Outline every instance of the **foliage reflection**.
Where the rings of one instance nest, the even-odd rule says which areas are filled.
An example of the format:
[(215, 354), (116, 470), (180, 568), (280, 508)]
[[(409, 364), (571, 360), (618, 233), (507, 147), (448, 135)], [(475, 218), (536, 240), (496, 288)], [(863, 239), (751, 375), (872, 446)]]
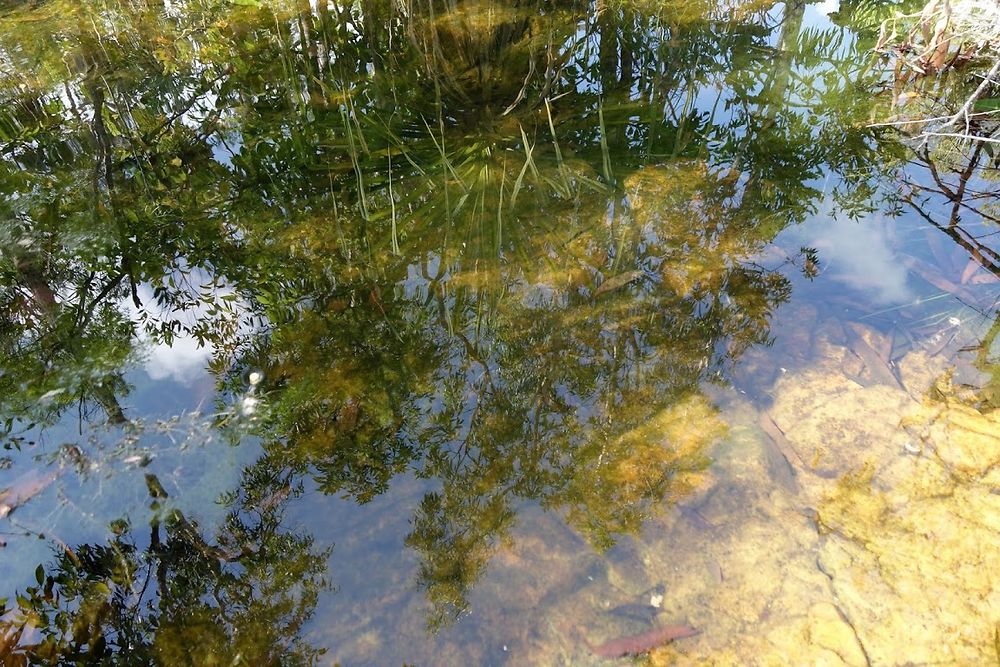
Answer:
[[(315, 599), (321, 565), (308, 537), (281, 532), (275, 507), (244, 524), (247, 502), (310, 477), (322, 492), (368, 503), (406, 472), (428, 481), (406, 543), (419, 554), (434, 627), (456, 616), (525, 501), (558, 512), (595, 547), (604, 548), (695, 487), (708, 462), (704, 449), (725, 432), (701, 386), (722, 378), (749, 346), (770, 344), (769, 315), (791, 295), (789, 276), (751, 262), (781, 230), (808, 217), (824, 194), (818, 180), (868, 174), (881, 166), (870, 131), (853, 125), (868, 102), (851, 94), (866, 76), (833, 29), (822, 35), (803, 27), (804, 3), (738, 16), (722, 7), (640, 2), (386, 2), (321, 3), (93, 2), (7, 6), (0, 21), (3, 109), (0, 113), (2, 208), (0, 398), (6, 446), (28, 447), (38, 424), (54, 424), (77, 404), (85, 416), (127, 428), (125, 367), (139, 355), (138, 341), (191, 337), (213, 349), (211, 368), (224, 392), (237, 393), (251, 369), (264, 373), (257, 430), (266, 452), (231, 499), (236, 508), (211, 545), (182, 514), (161, 517), (141, 546), (126, 529), (103, 545), (83, 545), (60, 557), (21, 606), (42, 637), (8, 633), (33, 655), (71, 660), (129, 648), (165, 661), (196, 636), (223, 660), (242, 652), (268, 662), (308, 660), (312, 650), (296, 639)], [(158, 611), (146, 619), (128, 616), (142, 578), (157, 579)], [(871, 191), (853, 177), (854, 187), (834, 193), (846, 211), (865, 210)]]

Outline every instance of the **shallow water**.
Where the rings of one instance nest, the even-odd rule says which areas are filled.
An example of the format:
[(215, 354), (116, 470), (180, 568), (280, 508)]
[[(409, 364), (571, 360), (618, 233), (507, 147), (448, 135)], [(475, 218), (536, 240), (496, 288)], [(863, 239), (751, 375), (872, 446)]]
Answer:
[(922, 146), (894, 128), (868, 126), (895, 113), (891, 65), (870, 56), (885, 9), (863, 4), (719, 5), (626, 0), (611, 2), (312, 2), (84, 2), (0, 3), (0, 286), (0, 432), (5, 450), (0, 461), (0, 598), (7, 596), (0, 655), (8, 661), (204, 664), (613, 664), (601, 643), (680, 623), (701, 632), (661, 646), (629, 641), (656, 664), (982, 664), (996, 659), (1000, 608), (1000, 402), (996, 164), (983, 147)]

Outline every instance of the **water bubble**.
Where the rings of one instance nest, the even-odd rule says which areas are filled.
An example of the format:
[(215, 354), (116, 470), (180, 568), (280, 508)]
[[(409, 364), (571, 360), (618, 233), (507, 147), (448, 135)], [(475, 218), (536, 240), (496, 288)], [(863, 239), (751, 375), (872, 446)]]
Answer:
[(241, 400), (240, 411), (245, 416), (251, 416), (255, 414), (259, 400), (251, 396), (246, 396)]

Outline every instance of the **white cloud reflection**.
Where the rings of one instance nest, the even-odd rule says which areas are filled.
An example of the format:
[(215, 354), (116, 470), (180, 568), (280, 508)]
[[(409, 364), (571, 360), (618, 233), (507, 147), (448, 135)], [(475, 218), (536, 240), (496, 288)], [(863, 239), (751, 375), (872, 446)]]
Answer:
[[(153, 380), (169, 379), (185, 385), (192, 385), (205, 377), (208, 363), (216, 349), (210, 342), (200, 346), (197, 339), (183, 331), (177, 332), (170, 345), (154, 341), (141, 327), (138, 335), (143, 361), (143, 368)], [(233, 294), (230, 288), (216, 290), (213, 299), (199, 299), (197, 304), (185, 311), (181, 317), (183, 322), (190, 325), (209, 316), (208, 311), (221, 297)], [(137, 293), (145, 311), (158, 319), (173, 319), (178, 317), (178, 313), (158, 313), (151, 285), (143, 284), (137, 287)], [(142, 315), (129, 297), (126, 302), (134, 321)], [(191, 270), (191, 277), (195, 279), (204, 278), (203, 282), (208, 283), (207, 277), (200, 269)], [(237, 300), (229, 302), (238, 314), (242, 309), (243, 302)], [(241, 320), (238, 329), (242, 334), (248, 331)]]
[[(139, 344), (143, 351), (143, 367), (147, 374), (154, 380), (170, 379), (176, 382), (187, 385), (193, 384), (204, 375), (207, 364), (213, 351), (211, 346), (199, 346), (197, 340), (190, 336), (181, 333), (176, 336), (170, 345), (163, 343), (154, 343), (146, 332), (140, 328), (139, 333)], [(155, 303), (152, 287), (143, 283), (137, 287), (137, 293), (141, 302), (148, 308)], [(128, 298), (127, 301), (133, 319), (139, 318), (140, 312)]]
[(829, 211), (818, 215), (798, 229), (802, 245), (817, 248), (824, 280), (831, 280), (863, 293), (879, 305), (899, 305), (913, 300), (914, 296), (907, 283), (907, 269), (893, 248), (891, 226), (881, 215), (871, 215), (858, 220), (849, 220)]

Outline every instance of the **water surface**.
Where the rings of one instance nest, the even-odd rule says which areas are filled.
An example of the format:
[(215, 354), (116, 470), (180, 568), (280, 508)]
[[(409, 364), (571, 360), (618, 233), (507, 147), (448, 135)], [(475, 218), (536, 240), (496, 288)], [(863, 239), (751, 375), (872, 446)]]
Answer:
[(702, 631), (652, 651), (653, 662), (878, 664), (993, 661), (1000, 608), (992, 573), (1000, 570), (1000, 420), (996, 350), (998, 285), (996, 163), (985, 146), (921, 145), (894, 128), (869, 126), (895, 112), (891, 66), (869, 53), (892, 7), (870, 4), (608, 2), (274, 2), (41, 0), (0, 4), (0, 369), (1, 597), (6, 597), (0, 653), (8, 661), (152, 664), (602, 664), (601, 643), (677, 623)]

